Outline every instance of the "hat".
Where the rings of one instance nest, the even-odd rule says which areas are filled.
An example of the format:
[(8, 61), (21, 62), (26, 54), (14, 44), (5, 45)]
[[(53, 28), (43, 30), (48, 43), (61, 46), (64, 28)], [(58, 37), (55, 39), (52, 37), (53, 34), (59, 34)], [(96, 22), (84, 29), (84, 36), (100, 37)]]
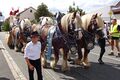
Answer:
[(38, 32), (36, 31), (35, 31), (31, 33), (31, 37), (35, 36), (39, 36)]

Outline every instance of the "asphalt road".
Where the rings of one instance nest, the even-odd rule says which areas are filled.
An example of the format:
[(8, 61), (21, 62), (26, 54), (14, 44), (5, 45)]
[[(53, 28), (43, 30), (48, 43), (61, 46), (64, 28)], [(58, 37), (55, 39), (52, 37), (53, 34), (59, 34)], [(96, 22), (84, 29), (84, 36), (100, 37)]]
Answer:
[[(110, 53), (110, 46), (106, 46), (106, 50), (105, 54), (103, 58), (103, 60), (105, 63), (104, 65), (100, 65), (97, 60), (98, 60), (100, 48), (98, 46), (94, 46), (96, 47), (92, 50), (91, 49), (91, 53), (89, 53), (89, 59), (91, 66), (89, 69), (84, 69), (78, 65), (75, 65), (69, 64), (70, 68), (70, 71), (64, 72), (63, 72), (60, 70), (61, 66), (60, 67), (62, 59), (60, 59), (58, 63), (57, 68), (56, 70), (53, 70), (49, 68), (45, 69), (43, 69), (43, 72), (44, 80), (120, 80), (120, 58), (116, 58), (115, 56), (108, 56), (108, 53)], [(7, 39), (6, 36), (7, 38), (8, 33), (2, 32), (0, 32), (0, 40), (1, 40), (3, 45), (5, 48), (5, 49), (12, 58), (15, 63), (17, 66), (17, 68), (18, 72), (19, 72), (24, 75), (25, 78), (28, 79), (27, 66), (23, 57), (23, 54), (18, 52), (16, 52), (13, 50), (9, 49), (6, 43)], [(15, 77), (12, 73), (11, 68), (9, 68), (9, 66), (3, 54), (4, 54), (4, 51), (1, 51), (0, 49), (0, 80), (14, 80), (14, 76)], [(35, 73), (35, 78), (36, 78), (36, 74)], [(1, 79), (2, 78), (7, 78), (5, 79)], [(21, 79), (19, 80), (23, 80), (25, 79)], [(34, 79), (36, 80), (38, 79)]]

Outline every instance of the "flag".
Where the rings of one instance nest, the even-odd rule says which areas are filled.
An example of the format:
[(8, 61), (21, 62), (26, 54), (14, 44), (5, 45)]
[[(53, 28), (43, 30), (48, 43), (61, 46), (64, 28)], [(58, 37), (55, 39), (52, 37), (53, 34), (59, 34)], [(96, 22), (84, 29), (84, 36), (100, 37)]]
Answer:
[(15, 15), (19, 12), (19, 8), (16, 10), (15, 11), (13, 7), (9, 14), (11, 17), (11, 15)]

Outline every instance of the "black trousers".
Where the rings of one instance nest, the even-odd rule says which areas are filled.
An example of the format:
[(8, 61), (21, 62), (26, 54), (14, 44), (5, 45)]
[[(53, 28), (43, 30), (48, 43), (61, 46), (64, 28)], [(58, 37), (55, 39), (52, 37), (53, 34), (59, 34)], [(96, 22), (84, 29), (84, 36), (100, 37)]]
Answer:
[[(40, 59), (34, 60), (30, 60), (29, 58), (30, 63), (33, 65), (37, 72), (37, 76), (38, 80), (43, 80), (42, 74), (41, 63)], [(34, 70), (29, 69), (29, 66), (28, 68), (29, 76), (29, 80), (34, 80)]]
[(100, 53), (99, 59), (101, 60), (105, 52), (105, 48), (106, 42), (105, 38), (100, 38), (99, 40), (98, 38), (98, 43), (100, 47), (101, 48)]

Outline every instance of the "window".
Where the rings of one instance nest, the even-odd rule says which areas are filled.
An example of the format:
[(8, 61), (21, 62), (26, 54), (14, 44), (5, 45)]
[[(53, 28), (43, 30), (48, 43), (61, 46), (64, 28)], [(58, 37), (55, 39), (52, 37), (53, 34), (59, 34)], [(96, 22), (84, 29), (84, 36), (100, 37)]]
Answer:
[(32, 10), (29, 11), (32, 13)]

